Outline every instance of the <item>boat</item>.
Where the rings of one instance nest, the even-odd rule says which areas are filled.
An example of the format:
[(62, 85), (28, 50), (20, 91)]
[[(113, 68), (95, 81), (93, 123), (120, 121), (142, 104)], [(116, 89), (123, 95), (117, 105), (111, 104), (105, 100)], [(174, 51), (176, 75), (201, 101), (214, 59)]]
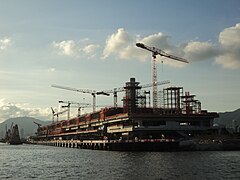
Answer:
[(6, 131), (5, 140), (4, 138), (5, 143), (12, 145), (17, 145), (22, 144), (22, 142), (20, 138), (18, 127), (18, 126), (16, 123), (15, 126), (12, 122), (11, 128)]
[[(170, 87), (163, 89), (162, 96), (163, 105), (160, 107), (150, 107), (147, 102), (150, 98), (150, 94), (142, 90), (140, 83), (135, 81), (135, 78), (131, 78), (124, 86), (125, 95), (122, 100), (123, 102), (123, 107), (106, 107), (94, 112), (81, 115), (65, 120), (57, 121), (47, 125), (39, 126), (36, 135), (30, 138), (27, 142), (36, 144), (51, 145), (63, 147), (73, 147), (91, 149), (113, 150), (122, 151), (176, 151), (180, 149), (181, 142), (190, 140), (194, 138), (217, 132), (213, 128), (213, 120), (219, 115), (215, 112), (210, 112), (201, 109), (201, 102), (195, 99), (195, 95), (193, 95), (188, 92), (183, 93), (183, 87)], [(184, 148), (187, 147), (185, 142)]]

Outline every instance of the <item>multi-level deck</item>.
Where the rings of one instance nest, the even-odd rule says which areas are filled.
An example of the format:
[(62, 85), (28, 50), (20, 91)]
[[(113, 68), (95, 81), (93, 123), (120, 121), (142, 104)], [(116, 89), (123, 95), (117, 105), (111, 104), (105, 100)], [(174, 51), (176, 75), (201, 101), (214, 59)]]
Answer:
[(183, 95), (183, 87), (170, 87), (163, 90), (163, 97), (164, 103), (162, 108), (155, 108), (147, 107), (146, 102), (146, 94), (141, 92), (141, 86), (132, 77), (129, 82), (126, 83), (125, 90), (125, 95), (123, 99), (123, 107), (102, 108), (102, 109), (96, 112), (86, 114), (67, 120), (60, 121), (47, 125), (38, 127), (37, 136), (32, 139), (32, 141), (44, 144), (54, 145), (64, 147), (75, 147), (97, 149), (124, 150), (176, 150), (180, 139), (187, 138), (192, 136), (201, 135), (205, 133), (213, 127), (213, 119), (219, 115), (216, 113), (209, 113), (206, 111), (201, 110), (201, 103), (193, 98), (196, 97), (188, 92)]

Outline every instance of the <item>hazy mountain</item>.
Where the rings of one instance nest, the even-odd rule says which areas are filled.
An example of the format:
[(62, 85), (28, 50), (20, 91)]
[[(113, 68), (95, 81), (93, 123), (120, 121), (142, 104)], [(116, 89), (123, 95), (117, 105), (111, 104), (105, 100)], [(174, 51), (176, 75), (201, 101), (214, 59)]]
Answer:
[(34, 135), (36, 131), (37, 133), (37, 128), (38, 126), (33, 122), (36, 122), (43, 125), (46, 124), (51, 123), (48, 121), (44, 121), (37, 119), (29, 117), (19, 117), (15, 118), (11, 118), (4, 121), (5, 122), (0, 123), (0, 139), (4, 137), (5, 136), (6, 128), (6, 124), (8, 129), (10, 128), (12, 123), (17, 124), (19, 129), (19, 131), (21, 138), (32, 135)]
[(225, 125), (227, 127), (233, 127), (234, 122), (236, 126), (237, 125), (240, 125), (240, 109), (237, 109), (237, 110), (230, 112), (219, 113), (219, 118), (216, 118), (214, 122), (217, 124), (221, 125)]

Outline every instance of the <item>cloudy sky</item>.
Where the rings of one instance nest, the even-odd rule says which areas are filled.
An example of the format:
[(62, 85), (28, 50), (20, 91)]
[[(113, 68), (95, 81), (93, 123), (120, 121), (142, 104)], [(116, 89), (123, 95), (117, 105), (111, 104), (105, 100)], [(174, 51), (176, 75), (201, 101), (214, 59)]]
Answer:
[[(170, 80), (171, 84), (166, 86), (183, 86), (185, 90), (197, 95), (196, 98), (202, 102), (202, 108), (217, 112), (232, 111), (240, 107), (240, 0), (203, 0), (199, 1), (185, 0), (153, 0), (143, 1), (133, 0), (129, 1), (125, 0), (120, 1), (108, 0), (90, 0), (86, 1), (76, 0), (43, 0), (39, 1), (25, 0), (0, 0), (0, 122), (10, 117), (29, 116), (44, 119), (51, 119), (50, 107), (57, 109), (59, 100), (92, 103), (91, 95), (78, 93), (54, 88), (50, 85), (55, 84), (83, 89), (97, 90), (107, 90), (122, 86), (132, 77), (144, 84), (152, 82), (151, 67), (151, 53), (136, 47), (135, 42), (141, 42), (147, 45), (157, 47), (168, 53), (185, 58), (191, 63), (185, 64), (160, 57), (157, 58), (157, 71), (158, 81)], [(112, 104), (113, 97), (97, 96), (97, 104), (106, 105)]]

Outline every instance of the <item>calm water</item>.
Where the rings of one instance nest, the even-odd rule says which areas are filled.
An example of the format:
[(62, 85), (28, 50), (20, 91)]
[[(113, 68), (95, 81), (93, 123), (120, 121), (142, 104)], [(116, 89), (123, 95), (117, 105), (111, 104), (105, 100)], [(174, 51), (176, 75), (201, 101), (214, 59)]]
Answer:
[(0, 143), (0, 179), (30, 179), (34, 178), (39, 179), (123, 179), (121, 180), (130, 179), (181, 179), (187, 180), (190, 179), (240, 179), (240, 151), (200, 152), (131, 152), (118, 152), (100, 151), (76, 149), (72, 149), (56, 147), (31, 145), (24, 145), (12, 146)]

